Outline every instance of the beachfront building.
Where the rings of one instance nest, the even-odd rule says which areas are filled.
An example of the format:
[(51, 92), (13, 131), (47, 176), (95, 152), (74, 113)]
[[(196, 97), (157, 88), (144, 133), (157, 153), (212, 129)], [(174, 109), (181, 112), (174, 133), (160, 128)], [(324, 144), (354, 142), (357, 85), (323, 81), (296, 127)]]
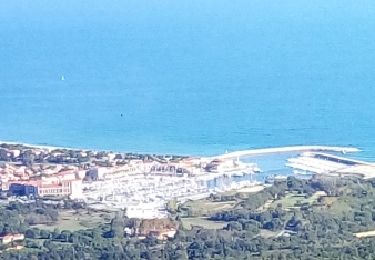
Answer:
[(39, 179), (35, 180), (28, 180), (24, 181), (18, 180), (11, 180), (7, 181), (3, 179), (1, 181), (1, 190), (7, 193), (11, 196), (41, 197), (50, 197), (63, 198), (82, 199), (82, 180), (73, 178), (63, 177), (53, 176), (55, 177), (43, 177)]
[(11, 161), (17, 159), (20, 155), (20, 150), (14, 149), (10, 149), (0, 148), (0, 160), (5, 161)]
[(38, 188), (38, 195), (41, 197), (69, 197), (72, 199), (78, 199), (82, 198), (82, 180), (66, 180), (56, 183), (41, 183), (39, 187)]
[(38, 196), (38, 189), (37, 187), (30, 184), (16, 183), (11, 183), (9, 187), (9, 192), (11, 196), (26, 197), (32, 197), (34, 198)]
[(11, 160), (16, 157), (14, 157), (14, 153), (12, 153), (12, 151), (7, 149), (1, 148), (0, 149), (0, 160), (5, 161), (11, 161)]
[(105, 176), (108, 171), (108, 168), (102, 167), (94, 167), (96, 168), (91, 168), (86, 174), (87, 177), (91, 178), (91, 180), (103, 180)]

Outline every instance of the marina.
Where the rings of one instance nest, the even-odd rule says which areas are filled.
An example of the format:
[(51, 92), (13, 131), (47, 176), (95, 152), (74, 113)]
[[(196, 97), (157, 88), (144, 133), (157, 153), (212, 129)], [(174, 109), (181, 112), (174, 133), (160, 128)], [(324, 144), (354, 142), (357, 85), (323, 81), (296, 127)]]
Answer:
[[(126, 216), (133, 218), (164, 218), (169, 216), (169, 205), (177, 206), (191, 200), (198, 200), (210, 197), (213, 194), (220, 193), (262, 189), (266, 185), (271, 185), (276, 180), (284, 180), (289, 176), (295, 176), (301, 178), (308, 178), (315, 174), (336, 175), (340, 174), (353, 175), (365, 178), (374, 178), (374, 164), (337, 156), (338, 153), (355, 152), (359, 150), (351, 147), (303, 146), (258, 149), (233, 152), (211, 157), (195, 157), (131, 154), (67, 149), (50, 147), (26, 146), (15, 144), (3, 144), (0, 153), (1, 158), (4, 162), (1, 171), (1, 184), (3, 193), (12, 196), (37, 197), (61, 199), (68, 198), (86, 202), (89, 208), (96, 209), (108, 209), (124, 211)], [(37, 159), (38, 167), (34, 166), (31, 157)], [(263, 162), (261, 158), (269, 158)]]
[(235, 168), (228, 171), (214, 172), (207, 172), (203, 171), (196, 175), (192, 176), (178, 176), (164, 172), (150, 173), (139, 172), (130, 174), (126, 173), (117, 173), (117, 179), (107, 178), (99, 181), (83, 184), (83, 199), (94, 209), (109, 207), (125, 210), (127, 217), (150, 218), (163, 218), (169, 216), (165, 205), (169, 202), (172, 201), (178, 204), (186, 202), (188, 200), (197, 200), (209, 197), (213, 193), (223, 192), (232, 190), (236, 190), (248, 187), (253, 187), (261, 184), (252, 180), (252, 176), (259, 169), (252, 163), (246, 171), (242, 168), (236, 170)]
[[(263, 189), (264, 185), (270, 185), (276, 180), (285, 180), (289, 176), (299, 176), (299, 178), (311, 178), (312, 171), (304, 171), (313, 168), (303, 167), (297, 167), (299, 161), (304, 156), (315, 154), (317, 156), (332, 156), (331, 159), (336, 158), (344, 159), (324, 152), (345, 153), (359, 151), (355, 148), (312, 146), (304, 146), (302, 147), (290, 147), (248, 150), (224, 154), (218, 157), (202, 158), (195, 160), (195, 166), (182, 169), (178, 166), (173, 164), (163, 165), (156, 164), (151, 167), (149, 172), (142, 171), (122, 176), (117, 173), (117, 180), (107, 179), (100, 182), (85, 183), (83, 195), (86, 201), (94, 207), (112, 207), (124, 210), (128, 216), (147, 218), (162, 218), (169, 215), (166, 205), (172, 201), (177, 204), (181, 204), (189, 200), (197, 200), (209, 197), (212, 194), (231, 191), (255, 191)], [(285, 154), (294, 153), (300, 156), (296, 158), (289, 158), (286, 163), (287, 167), (295, 169), (286, 175), (263, 173), (257, 163), (241, 161), (240, 157), (278, 154), (281, 153)], [(322, 163), (318, 160), (319, 167), (323, 167)], [(258, 175), (265, 176), (262, 180)]]

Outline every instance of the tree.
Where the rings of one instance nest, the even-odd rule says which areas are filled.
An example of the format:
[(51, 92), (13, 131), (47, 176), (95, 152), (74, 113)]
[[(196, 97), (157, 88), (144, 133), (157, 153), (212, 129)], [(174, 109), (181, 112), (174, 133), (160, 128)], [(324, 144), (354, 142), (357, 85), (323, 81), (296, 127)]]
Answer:
[(51, 233), (49, 231), (42, 229), (40, 232), (40, 237), (43, 239), (50, 239), (51, 237)]
[(54, 240), (60, 239), (60, 232), (58, 228), (55, 228), (52, 233), (52, 239), (56, 239)]
[(25, 237), (28, 238), (33, 238), (31, 239), (39, 238), (40, 232), (38, 229), (28, 229), (25, 233)]
[(112, 236), (116, 238), (123, 238), (124, 234), (124, 222), (123, 217), (121, 212), (117, 212), (115, 216), (116, 217), (112, 219), (111, 224), (111, 228)]

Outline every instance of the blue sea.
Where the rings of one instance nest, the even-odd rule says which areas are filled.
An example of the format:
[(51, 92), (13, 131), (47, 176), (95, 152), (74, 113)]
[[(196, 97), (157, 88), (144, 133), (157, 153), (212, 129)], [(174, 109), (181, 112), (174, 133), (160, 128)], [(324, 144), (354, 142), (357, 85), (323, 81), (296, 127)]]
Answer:
[(293, 145), (331, 145), (354, 146), (363, 150), (358, 156), (375, 161), (375, 1), (335, 0), (271, 0), (188, 0), (134, 1), (94, 0), (90, 1), (76, 0), (53, 1), (43, 0), (0, 1), (0, 140), (105, 150), (206, 155), (241, 149)]

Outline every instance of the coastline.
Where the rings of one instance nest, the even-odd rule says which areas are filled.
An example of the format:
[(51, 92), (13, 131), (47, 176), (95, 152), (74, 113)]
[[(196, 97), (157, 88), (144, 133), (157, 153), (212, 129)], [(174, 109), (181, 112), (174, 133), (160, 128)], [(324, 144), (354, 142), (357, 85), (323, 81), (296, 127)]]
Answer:
[(0, 144), (6, 144), (17, 145), (21, 145), (25, 147), (41, 149), (43, 149), (51, 151), (56, 149), (60, 149), (77, 150), (91, 150), (89, 149), (73, 148), (56, 146), (48, 145), (43, 145), (27, 143), (14, 141), (10, 141), (0, 140)]
[[(292, 153), (301, 156), (308, 156), (314, 152), (355, 152), (360, 150), (352, 147), (322, 146), (291, 146), (271, 148), (240, 150), (213, 157), (197, 157), (184, 158), (177, 155), (172, 157), (154, 154), (150, 155), (137, 153), (119, 154), (115, 152), (108, 153), (98, 150), (90, 150), (42, 145), (36, 145), (28, 143), (0, 141), (3, 143), (1, 157), (4, 162), (18, 162), (18, 165), (5, 163), (5, 171), (12, 174), (8, 184), (17, 183), (34, 187), (29, 195), (43, 198), (56, 197), (68, 197), (72, 199), (80, 199), (91, 205), (95, 205), (128, 211), (128, 216), (146, 218), (156, 218), (168, 216), (166, 204), (171, 201), (182, 203), (187, 200), (196, 200), (209, 197), (211, 193), (217, 193), (229, 191), (247, 193), (258, 192), (265, 187), (263, 183), (271, 176), (276, 176), (275, 172), (270, 172), (266, 169), (258, 168), (258, 161), (252, 162), (246, 162), (247, 158), (239, 159), (239, 157), (279, 154), (283, 153), (289, 157)], [(324, 172), (326, 165), (315, 161), (313, 167), (308, 164), (312, 159), (302, 162), (289, 168), (307, 170), (317, 173)], [(40, 164), (36, 171), (31, 170), (35, 162)], [(62, 185), (67, 185), (68, 189), (61, 189)], [(63, 151), (52, 151), (55, 149), (67, 149)], [(22, 175), (19, 174), (19, 169), (24, 169)], [(294, 172), (290, 170), (287, 176)], [(257, 173), (262, 173), (258, 178)], [(49, 168), (43, 167), (48, 164)], [(357, 175), (361, 176), (362, 172)]]
[(153, 155), (176, 156), (191, 157), (195, 157), (206, 158), (211, 157), (207, 155), (204, 156), (195, 154), (179, 152), (164, 152), (146, 151), (132, 150), (134, 151), (128, 150), (109, 149), (82, 147), (74, 147), (54, 145), (44, 144), (32, 143), (20, 141), (13, 141), (3, 140), (4, 139), (0, 140), (0, 144), (23, 145), (21, 146), (32, 148), (40, 149), (44, 149), (50, 151), (58, 149), (70, 150), (75, 151), (91, 151), (96, 152), (100, 151), (101, 152), (124, 153), (144, 154)]
[(19, 145), (26, 147), (46, 150), (50, 151), (58, 149), (70, 150), (75, 151), (96, 151), (126, 153), (148, 154), (163, 155), (172, 155), (192, 157), (198, 157), (204, 159), (228, 159), (240, 157), (247, 157), (263, 155), (296, 152), (321, 151), (331, 152), (354, 153), (362, 151), (357, 148), (353, 147), (337, 146), (328, 146), (312, 145), (308, 146), (304, 145), (286, 146), (275, 147), (265, 148), (259, 148), (240, 150), (228, 152), (223, 153), (223, 154), (207, 156), (191, 155), (180, 153), (166, 153), (148, 152), (126, 151), (121, 151), (101, 149), (93, 149), (74, 147), (68, 147), (27, 143), (25, 142), (0, 140), (0, 144), (4, 144)]

